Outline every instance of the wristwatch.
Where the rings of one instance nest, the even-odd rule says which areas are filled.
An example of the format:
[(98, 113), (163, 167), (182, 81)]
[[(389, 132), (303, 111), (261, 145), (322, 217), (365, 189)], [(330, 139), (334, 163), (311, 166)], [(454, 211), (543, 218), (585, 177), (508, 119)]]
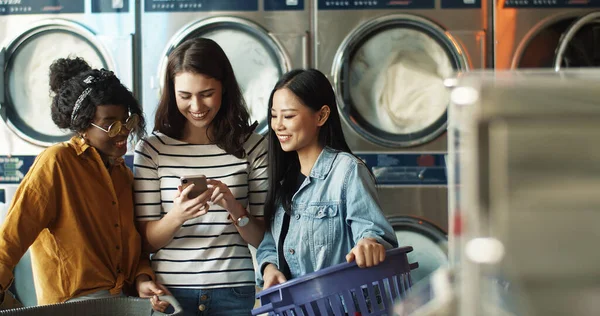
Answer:
[(231, 214), (228, 215), (228, 217), (233, 223), (235, 225), (239, 227), (243, 227), (247, 225), (249, 223), (250, 219), (247, 212), (246, 212), (236, 220), (232, 218)]

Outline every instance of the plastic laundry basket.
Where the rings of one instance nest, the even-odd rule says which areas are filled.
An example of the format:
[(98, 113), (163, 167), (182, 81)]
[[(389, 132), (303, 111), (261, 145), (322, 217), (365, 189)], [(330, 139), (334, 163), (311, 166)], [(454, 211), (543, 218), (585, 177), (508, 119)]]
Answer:
[(410, 276), (410, 270), (418, 268), (418, 263), (409, 264), (406, 254), (412, 251), (413, 247), (403, 247), (387, 251), (385, 261), (377, 266), (369, 268), (359, 268), (354, 262), (340, 264), (311, 273), (260, 292), (255, 296), (260, 300), (261, 306), (251, 311), (253, 315), (268, 313), (272, 315), (355, 315), (359, 313), (363, 315), (387, 315), (392, 309), (394, 301), (405, 297), (412, 283)]
[(87, 316), (139, 316), (162, 315), (179, 315), (184, 312), (175, 298), (171, 296), (161, 296), (159, 300), (166, 300), (174, 307), (174, 313), (170, 314), (165, 314), (158, 312), (152, 313), (152, 307), (149, 299), (145, 299), (134, 297), (123, 297), (96, 299), (47, 305), (36, 306), (5, 310), (0, 310), (0, 315), (23, 316), (37, 316), (41, 315), (48, 316), (80, 315)]

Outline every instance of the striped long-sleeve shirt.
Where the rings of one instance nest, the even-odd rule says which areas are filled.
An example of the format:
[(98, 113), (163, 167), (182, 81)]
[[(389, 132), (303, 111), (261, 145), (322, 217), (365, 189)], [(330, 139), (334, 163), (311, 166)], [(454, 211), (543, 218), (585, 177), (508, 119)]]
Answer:
[[(159, 220), (173, 207), (173, 202), (181, 176), (204, 174), (207, 178), (220, 180), (227, 185), (238, 201), (248, 209), (251, 214), (257, 217), (262, 217), (267, 187), (267, 141), (258, 134), (252, 134), (244, 144), (246, 156), (240, 159), (227, 153), (216, 145), (196, 145), (183, 142), (157, 132), (140, 141), (136, 147), (134, 163), (134, 185), (136, 220), (141, 221)], [(248, 246), (228, 217), (228, 212), (217, 205), (211, 205), (207, 214), (185, 222), (176, 234), (172, 241), (154, 254), (151, 261), (158, 281), (169, 287), (190, 288), (212, 288), (254, 285), (254, 273), (252, 259)]]

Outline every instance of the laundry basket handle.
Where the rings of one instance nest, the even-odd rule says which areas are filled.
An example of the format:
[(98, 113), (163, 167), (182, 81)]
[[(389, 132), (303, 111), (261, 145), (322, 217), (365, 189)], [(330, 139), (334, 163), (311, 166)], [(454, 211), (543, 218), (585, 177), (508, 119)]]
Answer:
[(256, 308), (252, 310), (252, 314), (254, 315), (258, 315), (266, 313), (272, 311), (277, 308), (279, 308), (284, 305), (283, 302), (283, 296), (282, 289), (277, 289), (278, 294), (279, 292), (278, 299), (279, 300), (273, 301), (269, 303)]
[(594, 12), (584, 16), (571, 25), (567, 30), (562, 36), (559, 42), (559, 47), (558, 45), (557, 51), (554, 62), (554, 70), (558, 72), (561, 68), (561, 63), (567, 48), (567, 46), (572, 39), (581, 28), (587, 24), (597, 19), (600, 19), (600, 12)]

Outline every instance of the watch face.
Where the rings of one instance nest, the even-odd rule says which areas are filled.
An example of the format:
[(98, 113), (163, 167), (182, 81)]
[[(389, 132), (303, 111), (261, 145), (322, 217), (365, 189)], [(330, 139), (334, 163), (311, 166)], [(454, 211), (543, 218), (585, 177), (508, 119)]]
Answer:
[(248, 216), (243, 216), (238, 219), (238, 226), (242, 227), (246, 226), (249, 222), (250, 221)]

